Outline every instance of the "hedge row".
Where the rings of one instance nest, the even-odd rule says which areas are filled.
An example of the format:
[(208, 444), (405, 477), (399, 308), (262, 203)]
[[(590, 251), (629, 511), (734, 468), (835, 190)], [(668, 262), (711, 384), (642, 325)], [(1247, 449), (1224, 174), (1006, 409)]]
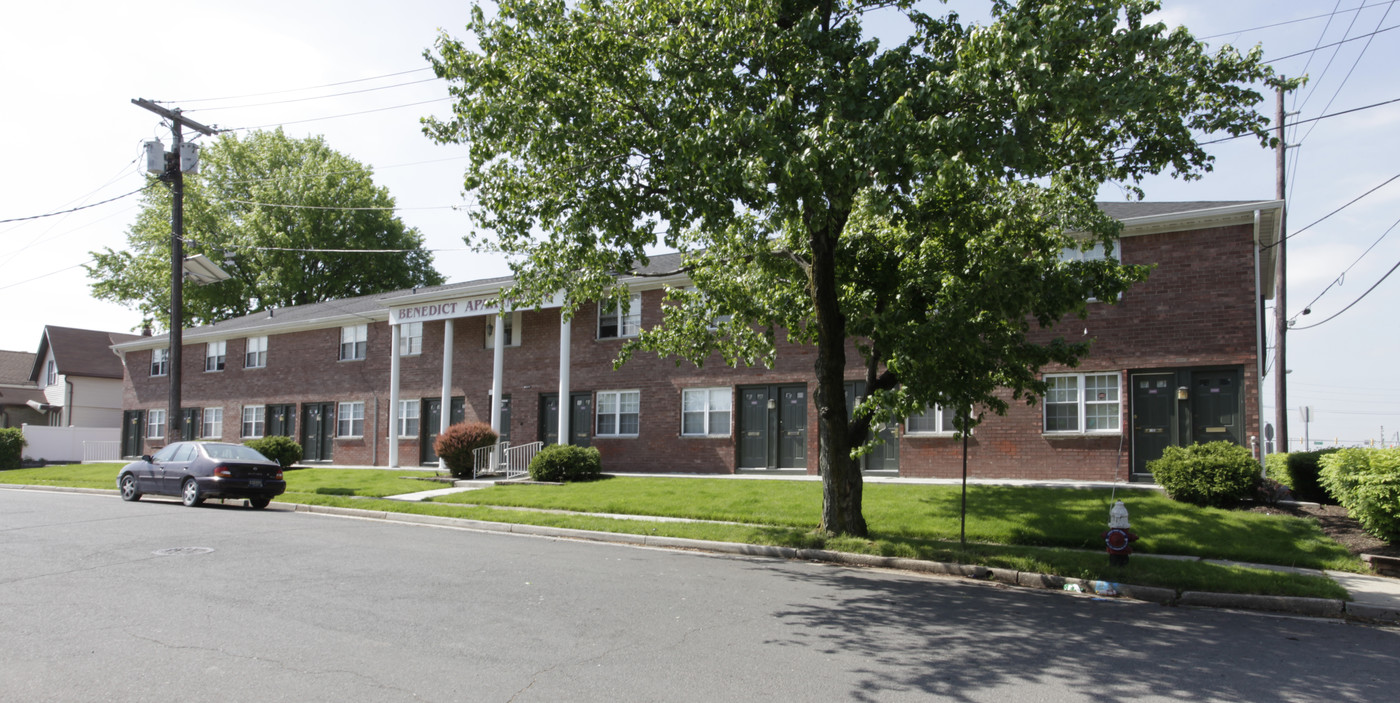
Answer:
[(1379, 538), (1392, 542), (1400, 538), (1400, 448), (1380, 449), (1347, 448), (1338, 450), (1322, 458), (1320, 480), (1321, 484), (1361, 525), (1366, 531)]

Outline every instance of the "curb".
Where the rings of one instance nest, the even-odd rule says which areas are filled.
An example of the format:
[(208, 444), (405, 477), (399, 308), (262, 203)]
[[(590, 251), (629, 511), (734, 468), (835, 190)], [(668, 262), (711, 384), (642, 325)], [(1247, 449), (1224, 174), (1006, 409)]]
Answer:
[[(810, 561), (926, 573), (1042, 590), (1073, 591), (1091, 596), (1105, 586), (1111, 587), (1117, 597), (1167, 606), (1207, 607), (1247, 610), (1360, 621), (1385, 625), (1400, 625), (1400, 607), (1371, 605), (1333, 599), (1188, 591), (1178, 594), (1174, 589), (1097, 581), (982, 566), (820, 550), (617, 533), (611, 533), (523, 524), (501, 523), (440, 516), (292, 503), (281, 503), (295, 512), (532, 536), (781, 559)], [(0, 488), (100, 495), (117, 494), (114, 489), (104, 489), (0, 484)]]

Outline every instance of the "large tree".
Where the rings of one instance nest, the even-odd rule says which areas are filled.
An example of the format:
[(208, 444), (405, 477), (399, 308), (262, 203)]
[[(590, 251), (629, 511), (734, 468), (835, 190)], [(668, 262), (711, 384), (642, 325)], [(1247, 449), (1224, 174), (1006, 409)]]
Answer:
[[(445, 282), (433, 267), (431, 254), (422, 248), (424, 238), (394, 215), (395, 200), (384, 187), (374, 185), (370, 168), (328, 146), (322, 137), (292, 139), (279, 130), (250, 132), (246, 137), (223, 134), (201, 153), (200, 173), (184, 178), (184, 253), (188, 255), (203, 253), (232, 276), (218, 284), (183, 287), (185, 325), (209, 324), (273, 307), (283, 307)], [(135, 223), (128, 229), (126, 249), (93, 252), (94, 263), (86, 267), (95, 297), (132, 307), (163, 326), (169, 326), (171, 197), (169, 188), (152, 176)], [(345, 250), (371, 250), (375, 252), (336, 253)]]
[[(1005, 412), (1009, 398), (1033, 400), (1046, 391), (1038, 370), (1049, 363), (1074, 365), (1089, 345), (1035, 332), (1084, 309), (1087, 299), (1110, 301), (1147, 274), (1145, 268), (1060, 256), (1066, 247), (1112, 246), (1119, 226), (1094, 205), (1098, 187), (1165, 171), (1192, 179), (1211, 166), (1198, 137), (1214, 132), (1267, 138), (1254, 84), (1276, 80), (1255, 51), (1243, 56), (1229, 46), (1212, 55), (1186, 31), (1143, 22), (1157, 4), (1146, 0), (994, 1), (987, 25), (964, 25), (956, 14), (931, 17), (906, 0), (581, 0), (505, 0), (494, 14), (474, 9), (467, 42), (443, 33), (429, 57), (457, 100), (452, 118), (426, 121), (429, 136), (471, 148), (465, 186), (481, 204), (475, 218), (482, 234), (514, 257), (518, 300), (566, 291), (571, 300), (625, 299), (614, 274), (631, 270), (659, 245), (675, 249), (699, 291), (673, 292), (663, 326), (644, 332), (637, 346), (701, 363), (716, 351), (730, 364), (769, 361), (781, 329), (796, 343), (814, 344), (820, 470), (824, 477), (823, 530), (863, 536), (860, 471), (852, 456), (870, 439), (870, 426), (938, 404), (958, 410), (964, 428), (988, 412)], [(850, 340), (863, 356), (869, 395), (851, 414), (843, 393)], [(908, 37), (888, 47), (866, 36), (861, 22), (872, 11), (907, 19)]]

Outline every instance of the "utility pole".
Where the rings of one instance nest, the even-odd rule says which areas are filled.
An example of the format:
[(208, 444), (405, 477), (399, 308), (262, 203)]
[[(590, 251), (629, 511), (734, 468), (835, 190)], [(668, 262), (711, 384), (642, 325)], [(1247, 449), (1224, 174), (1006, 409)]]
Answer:
[[(1277, 446), (1288, 448), (1288, 424), (1286, 341), (1287, 328), (1286, 309), (1286, 228), (1287, 206), (1285, 202), (1277, 234), (1276, 249), (1275, 304), (1275, 396)], [(1281, 201), (1286, 200), (1286, 150), (1284, 88), (1277, 89), (1277, 108), (1276, 112), (1277, 130), (1276, 161), (1276, 198)]]
[(183, 117), (179, 109), (169, 110), (147, 100), (137, 98), (130, 102), (159, 115), (171, 122), (173, 142), (172, 151), (166, 155), (166, 168), (159, 178), (171, 184), (172, 199), (171, 270), (171, 317), (169, 335), (169, 398), (167, 442), (180, 439), (183, 422), (181, 394), (182, 375), (183, 281), (183, 173), (187, 166), (183, 152), (182, 128), (186, 126), (208, 136), (214, 136), (216, 130)]

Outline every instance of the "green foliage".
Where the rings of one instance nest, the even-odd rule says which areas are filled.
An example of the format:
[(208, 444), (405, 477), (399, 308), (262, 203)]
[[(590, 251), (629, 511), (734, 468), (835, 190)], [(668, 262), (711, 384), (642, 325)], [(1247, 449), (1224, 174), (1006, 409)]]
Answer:
[(1267, 455), (1265, 462), (1265, 476), (1291, 489), (1292, 487), (1292, 482), (1288, 472), (1288, 453), (1275, 453)]
[(1148, 462), (1147, 467), (1158, 484), (1162, 486), (1173, 499), (1201, 506), (1225, 507), (1234, 505), (1253, 496), (1260, 480), (1260, 467), (1247, 448), (1229, 442), (1217, 441), (1183, 448), (1171, 446), (1164, 450), (1162, 458)]
[(1365, 530), (1378, 538), (1393, 542), (1400, 538), (1400, 448), (1378, 449), (1347, 448), (1339, 450), (1321, 458), (1320, 483), (1361, 525)]
[(1339, 449), (1334, 447), (1320, 450), (1303, 452), (1294, 452), (1287, 454), (1286, 473), (1287, 480), (1279, 480), (1290, 487), (1296, 500), (1329, 504), (1335, 504), (1335, 499), (1324, 490), (1319, 481), (1322, 458), (1335, 452)]
[(498, 439), (498, 435), (487, 423), (473, 422), (453, 424), (438, 436), (434, 445), (434, 449), (438, 456), (443, 459), (453, 477), (467, 479), (474, 478), (474, 451), (479, 448), (494, 445)]
[(591, 446), (587, 448), (570, 445), (551, 445), (541, 449), (531, 462), (528, 468), (531, 478), (536, 481), (557, 482), (572, 482), (597, 480), (601, 475), (601, 456), (599, 451)]
[(303, 451), (301, 445), (289, 437), (273, 435), (257, 439), (245, 440), (244, 444), (256, 450), (268, 458), (278, 462), (283, 469), (289, 468), (301, 460), (303, 456)]
[[(278, 131), (255, 131), (242, 138), (225, 133), (201, 152), (201, 173), (185, 178), (184, 219), (186, 256), (203, 253), (233, 277), (217, 284), (184, 287), (184, 318), (187, 325), (209, 324), (273, 307), (285, 307), (440, 283), (445, 280), (432, 266), (432, 255), (422, 248), (423, 237), (393, 214), (394, 199), (385, 188), (374, 185), (370, 168), (332, 149), (321, 137), (293, 139)], [(127, 306), (168, 327), (170, 291), (170, 215), (172, 198), (168, 188), (151, 177), (136, 221), (128, 231), (126, 248), (91, 253), (96, 263), (85, 266), (95, 297)], [(408, 250), (394, 254), (327, 253), (339, 249)]]
[(0, 470), (9, 469), (18, 469), (21, 465), (23, 448), (28, 444), (20, 428), (0, 428)]
[[(641, 349), (698, 363), (770, 364), (780, 328), (797, 344), (815, 344), (820, 461), (828, 489), (822, 529), (863, 535), (860, 474), (850, 454), (869, 436), (869, 427), (935, 405), (1006, 412), (1009, 397), (1029, 400), (1046, 392), (1039, 370), (1049, 363), (1072, 365), (1088, 352), (1088, 340), (1037, 334), (1034, 330), (1086, 312), (1086, 300), (1113, 301), (1148, 270), (1114, 260), (1062, 261), (1063, 248), (1112, 245), (1120, 226), (1094, 205), (1099, 187), (1165, 171), (1189, 180), (1209, 169), (1211, 158), (1197, 139), (1216, 131), (1270, 140), (1253, 83), (1278, 82), (1256, 48), (1244, 57), (1228, 46), (1212, 56), (1184, 30), (1142, 22), (1157, 5), (1147, 0), (995, 3), (991, 22), (977, 26), (925, 14), (912, 3), (863, 0), (842, 3), (667, 0), (525, 0), (473, 11), (467, 42), (442, 34), (430, 59), (458, 101), (450, 119), (426, 118), (426, 132), (439, 142), (471, 145), (464, 185), (479, 205), (470, 213), (486, 238), (513, 258), (516, 303), (540, 302), (564, 290), (571, 305), (628, 298), (618, 274), (646, 262), (657, 243), (676, 250), (697, 292), (672, 294), (664, 322), (625, 347), (617, 363)], [(869, 369), (868, 398), (853, 414), (845, 407), (846, 344), (853, 338)], [(906, 41), (890, 44), (865, 38), (861, 21), (872, 11), (904, 13), (912, 32)]]

